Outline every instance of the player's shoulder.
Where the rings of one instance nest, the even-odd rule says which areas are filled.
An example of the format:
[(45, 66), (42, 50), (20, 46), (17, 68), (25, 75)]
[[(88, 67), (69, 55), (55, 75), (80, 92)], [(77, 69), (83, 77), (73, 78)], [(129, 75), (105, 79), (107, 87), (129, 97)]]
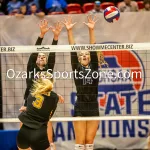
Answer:
[(50, 96), (57, 97), (58, 97), (57, 93), (56, 93), (53, 91), (51, 91)]
[(36, 97), (32, 96), (31, 92), (28, 96), (28, 99), (32, 99)]
[(57, 95), (58, 94), (53, 91), (51, 91), (50, 96), (51, 97), (55, 99), (57, 104), (58, 101), (59, 99), (59, 96)]

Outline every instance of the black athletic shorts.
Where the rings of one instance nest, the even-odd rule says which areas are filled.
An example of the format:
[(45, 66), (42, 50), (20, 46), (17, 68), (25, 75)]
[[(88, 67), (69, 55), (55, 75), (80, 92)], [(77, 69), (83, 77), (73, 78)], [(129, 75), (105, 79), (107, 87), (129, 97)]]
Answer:
[(74, 108), (74, 117), (80, 116), (83, 117), (98, 116), (99, 116), (99, 111), (98, 102), (96, 101), (92, 102), (94, 101), (90, 102), (82, 102), (76, 101)]
[(17, 137), (17, 146), (22, 149), (26, 149), (30, 147), (33, 150), (44, 150), (50, 147), (49, 141), (48, 140), (47, 131), (47, 127), (46, 125), (41, 127), (42, 128), (37, 129), (33, 129), (28, 127), (24, 125), (23, 125), (20, 130)]
[[(52, 126), (53, 134), (53, 143), (55, 140), (55, 135), (53, 127)], [(26, 108), (27, 106), (27, 100), (25, 100), (24, 105)]]

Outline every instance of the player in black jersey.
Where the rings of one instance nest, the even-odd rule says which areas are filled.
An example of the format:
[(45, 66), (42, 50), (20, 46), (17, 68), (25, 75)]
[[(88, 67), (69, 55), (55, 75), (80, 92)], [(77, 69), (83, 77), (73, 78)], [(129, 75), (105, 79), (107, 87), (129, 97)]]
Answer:
[[(34, 73), (35, 70), (35, 73), (43, 71), (48, 71), (46, 70), (51, 69), (51, 74), (54, 68), (55, 62), (55, 54), (56, 53), (52, 52), (48, 55), (48, 59), (47, 56), (45, 53), (32, 53), (28, 61), (27, 67), (28, 77), (26, 81), (27, 85), (27, 86), (24, 97), (25, 101), (25, 103), (24, 105), (26, 106), (27, 101), (26, 101), (28, 97), (30, 88), (32, 87), (33, 80), (36, 75)], [(58, 38), (60, 33), (62, 29), (62, 25), (58, 22), (55, 27), (48, 27), (48, 22), (47, 20), (43, 20), (39, 25), (41, 33), (37, 40), (35, 45), (41, 45), (43, 39), (46, 33), (50, 30), (53, 32), (54, 36), (52, 43), (52, 45), (57, 45), (58, 41)]]
[[(74, 79), (76, 87), (77, 93), (77, 100), (75, 104), (74, 112), (74, 116), (77, 117), (84, 117), (99, 116), (98, 101), (97, 102), (98, 90), (98, 86), (99, 76), (97, 76), (98, 72), (98, 62), (97, 53), (93, 51), (94, 52), (84, 51), (80, 51), (77, 56), (77, 52), (71, 52), (71, 61), (72, 69), (74, 72)], [(99, 121), (75, 121), (74, 123), (75, 137), (76, 139), (75, 150), (85, 150), (83, 149), (89, 150), (93, 150), (93, 146), (94, 138), (95, 138), (98, 127)], [(73, 18), (69, 17), (63, 22), (65, 24), (68, 34), (68, 36), (69, 44), (73, 45), (75, 44), (73, 36), (72, 28), (77, 23), (72, 23), (72, 19)], [(88, 23), (83, 23), (88, 26), (90, 37), (90, 44), (95, 44), (94, 28), (96, 21), (97, 21), (95, 16), (94, 19), (90, 16), (88, 16)]]
[(50, 75), (51, 74), (43, 74), (43, 71), (42, 74), (35, 82), (34, 80), (33, 86), (31, 92), (28, 97), (27, 101), (27, 106), (24, 110), (18, 117), (23, 124), (18, 134), (17, 139), (17, 144), (20, 150), (21, 149), (27, 149), (30, 147), (34, 150), (50, 150), (50, 147), (48, 139), (47, 130), (47, 124), (49, 120), (53, 115), (56, 109), (58, 101), (62, 103), (64, 101), (63, 97), (58, 95), (54, 92), (52, 91), (53, 87), (53, 80)]
[[(25, 106), (27, 105), (27, 100), (29, 93), (30, 88), (31, 88), (33, 83), (33, 79), (38, 77), (38, 72), (44, 71), (48, 71), (46, 70), (51, 69), (51, 74), (54, 68), (55, 62), (55, 52), (54, 54), (53, 52), (49, 54), (47, 59), (47, 55), (44, 53), (32, 53), (29, 58), (27, 66), (28, 77), (26, 81), (27, 86), (24, 97), (25, 101), (24, 107)], [(48, 26), (48, 22), (47, 20), (43, 20), (39, 25), (40, 29), (40, 35), (37, 40), (35, 45), (41, 45), (43, 39), (46, 33), (50, 30), (53, 32), (54, 36), (52, 43), (52, 45), (57, 45), (58, 41), (58, 38), (60, 33), (62, 29), (62, 25), (58, 22), (55, 27), (50, 27)], [(53, 137), (52, 125), (49, 121), (48, 126), (48, 132), (49, 142), (52, 143), (53, 143), (54, 140)], [(54, 146), (56, 145), (51, 144)], [(23, 110), (23, 107), (22, 108)]]

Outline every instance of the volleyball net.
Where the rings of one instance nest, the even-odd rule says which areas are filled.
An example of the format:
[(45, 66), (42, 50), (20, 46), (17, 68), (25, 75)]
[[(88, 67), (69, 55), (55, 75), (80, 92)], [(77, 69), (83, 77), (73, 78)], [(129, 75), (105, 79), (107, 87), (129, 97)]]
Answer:
[[(149, 61), (150, 53), (150, 43), (124, 43), (120, 44), (101, 44), (89, 45), (91, 44), (83, 45), (58, 45), (24, 46), (0, 46), (1, 64), (1, 75), (2, 97), (2, 109), (0, 113), (2, 114), (2, 119), (0, 119), (0, 122), (20, 122), (17, 118), (19, 114), (19, 108), (23, 105), (24, 101), (24, 95), (26, 88), (27, 68), (27, 64), (31, 53), (47, 53), (56, 52), (55, 60), (55, 65), (54, 69), (55, 77), (54, 91), (62, 95), (65, 100), (64, 104), (58, 104), (57, 109), (54, 116), (50, 121), (70, 121), (93, 120), (127, 120), (136, 119), (134, 120), (150, 119), (149, 114), (150, 116), (150, 79), (150, 59)], [(97, 98), (99, 106), (100, 117), (91, 117), (73, 118), (74, 110), (74, 105), (76, 101), (76, 89), (73, 78), (71, 64), (70, 53), (74, 52), (87, 51), (96, 51), (98, 56), (99, 64), (99, 75), (98, 98)]]

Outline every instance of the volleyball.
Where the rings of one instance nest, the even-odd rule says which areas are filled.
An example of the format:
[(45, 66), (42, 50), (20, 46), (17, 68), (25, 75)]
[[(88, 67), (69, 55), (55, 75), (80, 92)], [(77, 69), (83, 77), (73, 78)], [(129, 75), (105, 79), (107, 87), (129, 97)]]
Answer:
[(120, 17), (120, 13), (119, 9), (113, 6), (111, 6), (107, 7), (104, 11), (104, 17), (107, 22), (112, 23), (115, 21), (118, 21)]

